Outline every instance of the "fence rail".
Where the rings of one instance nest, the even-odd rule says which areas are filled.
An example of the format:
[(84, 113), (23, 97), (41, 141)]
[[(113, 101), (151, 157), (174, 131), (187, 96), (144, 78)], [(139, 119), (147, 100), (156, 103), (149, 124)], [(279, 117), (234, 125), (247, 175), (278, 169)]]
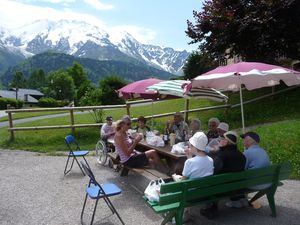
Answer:
[[(94, 127), (100, 127), (103, 123), (89, 124), (75, 124), (74, 115), (74, 111), (78, 111), (104, 109), (113, 109), (122, 108), (126, 109), (126, 113), (130, 116), (130, 109), (131, 105), (135, 105), (149, 103), (154, 102), (151, 100), (141, 100), (137, 101), (133, 101), (122, 105), (115, 105), (95, 106), (73, 107), (53, 108), (31, 109), (14, 109), (6, 110), (6, 113), (8, 113), (9, 125), (8, 131), (10, 132), (10, 139), (13, 140), (14, 138), (14, 132), (19, 131), (45, 130), (48, 129), (72, 129), (73, 134), (75, 132), (75, 128)], [(70, 125), (61, 125), (47, 126), (25, 127), (13, 127), (13, 120), (12, 113), (31, 112), (40, 112), (43, 111), (49, 111), (47, 112), (56, 111), (70, 111)], [(188, 109), (190, 104), (186, 103), (185, 106), (185, 110), (180, 111), (185, 114), (185, 118), (187, 118), (189, 113), (205, 111), (219, 109), (227, 109), (239, 107), (241, 103), (233, 105), (228, 104), (202, 108)], [(247, 104), (285, 92), (300, 87), (298, 86), (294, 86), (285, 89), (255, 98), (250, 100), (244, 101), (243, 104)], [(158, 118), (170, 116), (176, 112), (169, 112), (165, 113), (148, 116), (144, 117), (150, 119), (153, 118)], [(132, 120), (136, 122), (137, 118), (134, 118)]]

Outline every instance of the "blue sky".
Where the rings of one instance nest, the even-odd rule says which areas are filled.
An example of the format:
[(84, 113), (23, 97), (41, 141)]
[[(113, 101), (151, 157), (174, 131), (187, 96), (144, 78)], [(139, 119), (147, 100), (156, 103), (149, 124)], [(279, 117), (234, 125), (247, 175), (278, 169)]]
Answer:
[(167, 47), (172, 47), (176, 49), (196, 50), (197, 45), (190, 45), (186, 44), (191, 40), (184, 33), (187, 27), (186, 22), (187, 19), (193, 20), (192, 10), (201, 10), (203, 0), (109, 0), (0, 0), (0, 25), (9, 28), (15, 28), (39, 19), (59, 20), (60, 19), (70, 19), (83, 20), (96, 25), (104, 29), (117, 33), (121, 30), (126, 30), (133, 35), (139, 41), (146, 44), (156, 44)]

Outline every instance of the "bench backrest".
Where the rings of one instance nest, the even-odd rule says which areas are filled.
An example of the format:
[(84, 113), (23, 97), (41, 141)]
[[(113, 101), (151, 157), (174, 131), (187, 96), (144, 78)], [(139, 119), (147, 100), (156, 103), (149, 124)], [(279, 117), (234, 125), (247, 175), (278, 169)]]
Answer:
[(249, 187), (262, 184), (272, 184), (276, 188), (278, 184), (279, 178), (285, 179), (288, 175), (290, 167), (286, 165), (282, 167), (283, 169), (283, 174), (280, 173), (281, 165), (271, 165), (271, 166), (263, 168), (244, 171), (240, 172), (223, 174), (210, 176), (204, 178), (192, 180), (188, 180), (179, 182), (175, 182), (167, 183), (161, 186), (160, 195), (159, 205), (164, 205), (179, 202), (184, 205), (186, 201), (187, 202), (195, 200), (214, 196), (229, 192), (235, 191)]

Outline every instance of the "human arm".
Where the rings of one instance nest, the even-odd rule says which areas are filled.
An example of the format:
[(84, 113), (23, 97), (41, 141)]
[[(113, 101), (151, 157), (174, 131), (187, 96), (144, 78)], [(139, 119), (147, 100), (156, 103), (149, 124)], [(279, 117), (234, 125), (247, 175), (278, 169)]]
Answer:
[(139, 141), (141, 141), (142, 137), (141, 135), (137, 135), (137, 136), (132, 142), (130, 146), (128, 147), (126, 142), (125, 141), (124, 136), (123, 138), (122, 134), (118, 133), (115, 136), (115, 142), (127, 156), (129, 156), (133, 153), (136, 146)]
[(220, 156), (216, 156), (214, 159), (214, 174), (218, 174), (222, 172), (223, 168), (223, 161), (221, 157)]

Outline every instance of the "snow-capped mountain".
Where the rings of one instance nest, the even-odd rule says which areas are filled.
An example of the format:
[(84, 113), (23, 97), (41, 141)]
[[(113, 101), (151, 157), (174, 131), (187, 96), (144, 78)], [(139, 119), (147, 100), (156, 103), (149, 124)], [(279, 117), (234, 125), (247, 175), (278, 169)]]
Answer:
[(8, 30), (4, 28), (0, 28), (0, 45), (10, 48), (19, 49), (25, 57), (44, 52), (49, 50), (68, 54), (84, 58), (90, 58), (100, 60), (112, 60), (143, 63), (146, 63), (157, 68), (174, 73), (180, 73), (181, 70), (189, 54), (187, 51), (177, 51), (171, 48), (163, 48), (159, 46), (149, 45), (143, 44), (139, 42), (131, 35), (125, 31), (120, 34), (117, 39), (98, 27), (81, 21), (73, 21), (61, 20), (57, 22), (46, 20), (40, 20), (33, 23), (14, 30)]

